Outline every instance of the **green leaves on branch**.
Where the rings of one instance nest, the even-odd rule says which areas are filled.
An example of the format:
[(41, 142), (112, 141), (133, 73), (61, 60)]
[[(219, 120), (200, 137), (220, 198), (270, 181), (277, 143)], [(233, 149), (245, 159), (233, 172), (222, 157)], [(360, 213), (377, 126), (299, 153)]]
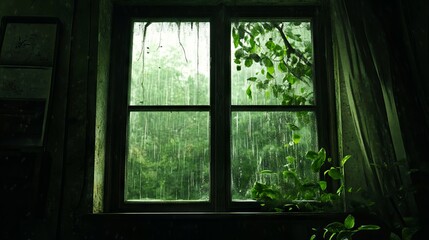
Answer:
[[(358, 232), (363, 231), (368, 231), (379, 230), (381, 226), (375, 225), (362, 225), (358, 227), (355, 227), (355, 218), (353, 215), (349, 214), (344, 220), (343, 222), (333, 222), (328, 224), (324, 227), (324, 231), (322, 236), (324, 240), (325, 239), (334, 240), (332, 239), (339, 240), (347, 240), (345, 239), (351, 240), (353, 236), (354, 235)], [(317, 235), (318, 234), (313, 234), (310, 238), (310, 240), (316, 239)], [(317, 229), (312, 229), (315, 230)]]
[[(280, 183), (276, 184), (264, 184), (257, 181), (252, 189), (252, 197), (259, 202), (265, 207), (270, 210), (277, 209), (275, 210), (283, 209), (283, 211), (300, 210), (310, 210), (321, 209), (326, 210), (330, 207), (334, 207), (336, 202), (341, 199), (340, 196), (344, 189), (342, 168), (350, 157), (349, 155), (343, 158), (341, 167), (330, 167), (323, 176), (328, 176), (332, 179), (330, 181), (340, 181), (340, 186), (335, 194), (327, 191), (333, 190), (328, 188), (328, 180), (324, 179), (311, 181), (300, 176), (294, 166), (300, 164), (299, 161), (311, 160), (311, 168), (313, 172), (317, 173), (322, 171), (322, 169), (327, 169), (326, 164), (332, 164), (331, 158), (327, 158), (327, 154), (325, 149), (321, 148), (318, 152), (312, 151), (307, 152), (304, 160), (301, 160), (291, 156), (286, 157), (286, 163), (282, 172), (276, 172), (266, 169), (260, 172), (261, 175), (276, 176), (282, 177)], [(293, 133), (291, 144), (299, 144), (301, 137), (298, 133)], [(294, 131), (301, 129), (293, 124), (288, 124), (288, 128)], [(349, 227), (351, 223), (350, 217), (347, 221)]]
[[(246, 79), (251, 82), (249, 86), (254, 86), (259, 90), (265, 91), (267, 97), (272, 96), (279, 99), (283, 105), (301, 105), (313, 102), (312, 83), (312, 65), (311, 67), (312, 46), (311, 37), (304, 38), (296, 32), (303, 32), (310, 36), (312, 31), (303, 27), (310, 24), (295, 23), (257, 22), (239, 22), (232, 26), (232, 40), (234, 48), (234, 61), (237, 71), (241, 71), (243, 67), (254, 69), (256, 74)], [(303, 85), (307, 85), (307, 90), (298, 92)]]
[(321, 148), (317, 153), (313, 151), (308, 151), (306, 155), (306, 158), (312, 161), (311, 168), (313, 172), (320, 172), (322, 165), (325, 164), (326, 158), (326, 150), (323, 148)]

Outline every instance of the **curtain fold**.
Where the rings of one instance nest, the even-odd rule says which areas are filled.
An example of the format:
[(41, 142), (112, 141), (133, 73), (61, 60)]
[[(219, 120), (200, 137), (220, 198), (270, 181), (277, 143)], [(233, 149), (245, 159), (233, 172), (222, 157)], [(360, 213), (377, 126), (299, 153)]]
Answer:
[(409, 169), (399, 122), (392, 85), (392, 73), (395, 66), (390, 62), (391, 56), (387, 37), (379, 18), (370, 0), (357, 1), (333, 0), (330, 3), (334, 62), (338, 115), (340, 155), (352, 154), (352, 159), (345, 165), (345, 183), (347, 187), (352, 187), (352, 193), (346, 193), (346, 211), (357, 211), (370, 209), (389, 224), (397, 224), (404, 225), (404, 218), (415, 215), (416, 211), (413, 197), (411, 191), (411, 181), (408, 173)]

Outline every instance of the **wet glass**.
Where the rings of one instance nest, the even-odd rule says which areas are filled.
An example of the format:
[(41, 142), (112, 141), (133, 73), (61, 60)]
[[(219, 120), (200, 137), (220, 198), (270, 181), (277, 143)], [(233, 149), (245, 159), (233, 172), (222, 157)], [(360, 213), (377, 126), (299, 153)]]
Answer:
[(209, 132), (210, 126), (208, 112), (130, 112), (129, 124), (126, 168), (125, 201), (209, 201), (210, 181), (209, 169), (210, 161)]
[(232, 105), (314, 105), (315, 101), (314, 96), (313, 71), (313, 49), (311, 25), (309, 21), (297, 21), (285, 22), (279, 21), (275, 22), (271, 21), (253, 21), (249, 22), (240, 21), (232, 23), (231, 29), (231, 99)]
[[(210, 147), (209, 143), (210, 135), (210, 123), (209, 112), (197, 110), (175, 111), (175, 106), (180, 105), (185, 107), (202, 106), (209, 106), (210, 56), (210, 26), (208, 22), (159, 22), (139, 21), (134, 23), (132, 40), (129, 94), (129, 104), (132, 108), (129, 113), (127, 143), (127, 153), (125, 171), (125, 201), (208, 201), (210, 190)], [(159, 107), (168, 107), (170, 111), (159, 111)], [(150, 110), (143, 107), (152, 107)]]
[[(251, 190), (256, 182), (276, 185), (280, 184), (283, 171), (289, 169), (295, 171), (299, 178), (309, 180), (307, 181), (318, 179), (318, 174), (311, 172), (311, 161), (304, 158), (308, 150), (317, 151), (317, 135), (315, 114), (312, 112), (232, 112), (232, 119), (231, 163), (232, 169), (231, 177), (232, 181), (231, 185), (232, 197), (233, 200), (251, 200)], [(273, 172), (273, 174), (263, 174), (267, 171)]]
[(208, 22), (135, 22), (133, 30), (132, 51), (131, 77), (129, 101), (130, 105), (208, 105), (209, 101), (210, 44), (209, 37), (210, 30)]

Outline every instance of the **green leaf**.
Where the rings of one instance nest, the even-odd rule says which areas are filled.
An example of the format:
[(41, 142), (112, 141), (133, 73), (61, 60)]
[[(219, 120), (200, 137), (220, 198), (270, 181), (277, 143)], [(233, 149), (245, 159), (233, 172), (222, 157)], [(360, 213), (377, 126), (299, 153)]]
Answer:
[(287, 77), (287, 81), (291, 84), (293, 85), (294, 84), (298, 81), (297, 80), (292, 74), (289, 74)]
[(278, 69), (282, 72), (286, 73), (288, 71), (287, 67), (284, 62), (280, 62), (278, 66)]
[(377, 225), (363, 225), (359, 227), (358, 226), (358, 230), (379, 230), (381, 227)]
[(326, 150), (325, 152), (324, 148), (321, 148), (318, 153), (317, 152), (315, 156), (314, 153), (315, 152), (307, 152), (306, 156), (307, 158), (312, 160), (311, 168), (313, 171), (314, 172), (319, 172), (321, 168), (325, 162), (326, 158)]
[(246, 58), (245, 62), (245, 66), (248, 67), (252, 66), (253, 62), (252, 58)]
[(344, 224), (345, 228), (350, 229), (352, 229), (354, 227), (355, 223), (355, 219), (353, 215), (349, 214), (344, 221)]
[(254, 53), (253, 53), (248, 56), (252, 59), (254, 60), (252, 61), (259, 62), (261, 60), (260, 56), (258, 54)]
[(267, 72), (273, 75), (275, 71), (274, 66), (270, 66), (272, 67), (267, 67)]
[(271, 170), (263, 170), (259, 172), (262, 174), (270, 174), (275, 173)]
[(274, 50), (274, 49), (276, 45), (272, 40), (270, 40), (266, 42), (265, 45), (269, 50)]
[(263, 81), (265, 82), (257, 82), (256, 86), (258, 90), (262, 90), (260, 89), (266, 90), (268, 87), (268, 81)]
[(288, 162), (289, 163), (291, 164), (295, 162), (296, 158), (295, 160), (295, 157), (291, 156), (287, 156), (286, 159)]
[(329, 232), (336, 233), (337, 233), (343, 230), (347, 230), (346, 229), (343, 223), (339, 222), (333, 222), (329, 224), (324, 228)]
[(327, 186), (327, 182), (325, 181), (319, 181), (319, 185), (322, 191), (326, 190)]
[(246, 80), (248, 81), (252, 81), (253, 82), (257, 80), (257, 77), (250, 77)]
[(270, 23), (262, 23), (262, 26), (266, 29), (264, 30), (270, 31), (274, 28), (273, 27)]
[(246, 91), (246, 93), (250, 100), (251, 98), (252, 100), (252, 94), (251, 85), (249, 85)]
[(318, 154), (314, 151), (309, 151), (307, 152), (305, 157), (310, 160), (314, 160), (318, 158)]
[(287, 29), (286, 33), (287, 37), (296, 41), (300, 42), (303, 40), (299, 37), (301, 36), (298, 34), (293, 33), (290, 29), (291, 28)]
[(252, 27), (250, 31), (253, 36), (254, 37), (258, 36), (260, 33), (259, 29), (258, 31), (257, 23), (256, 25)]
[(274, 48), (275, 49), (272, 49), (277, 57), (279, 57), (283, 59), (284, 53), (284, 52), (283, 48), (279, 45), (276, 44)]
[(256, 23), (254, 27), (254, 29), (256, 29), (260, 34), (264, 34), (265, 32), (263, 28), (260, 24)]
[(300, 96), (296, 96), (295, 101), (297, 104), (303, 104), (307, 101), (306, 100), (304, 97)]
[(344, 166), (347, 161), (351, 158), (351, 155), (347, 155), (344, 157), (343, 158), (341, 161), (341, 166)]
[(323, 193), (320, 198), (322, 202), (330, 202), (334, 200), (337, 196), (337, 195), (330, 193)]
[(283, 171), (283, 173), (282, 173), (284, 178), (290, 180), (294, 181), (294, 183), (299, 184), (299, 180), (296, 173), (291, 171)]
[(298, 62), (298, 58), (294, 55), (290, 58), (292, 58), (292, 60), (291, 64), (294, 65)]
[(269, 67), (273, 67), (273, 62), (267, 57), (265, 57), (262, 59), (262, 63), (268, 68)]
[(338, 168), (330, 167), (332, 168), (328, 170), (328, 174), (332, 179), (337, 180), (342, 179), (342, 175), (339, 169)]
[(236, 28), (233, 28), (232, 35), (233, 39), (234, 47), (237, 48), (239, 44), (239, 36)]
[(337, 189), (336, 193), (340, 196), (342, 193), (344, 189), (344, 185), (339, 185), (341, 186)]
[(275, 78), (274, 77), (270, 72), (267, 72), (266, 76), (268, 80), (269, 78), (270, 80)]
[(256, 48), (254, 47), (256, 47), (256, 43), (253, 37), (252, 38), (251, 37), (249, 41), (250, 45), (250, 50), (249, 48), (250, 52), (254, 52)]
[(326, 150), (324, 148), (320, 148), (319, 152), (318, 153), (319, 158), (321, 158), (324, 162), (326, 159)]
[[(313, 156), (313, 153), (307, 153), (307, 154), (306, 157), (312, 160), (311, 168), (313, 171), (314, 172), (319, 172), (321, 168), (325, 162), (326, 158), (326, 151), (325, 153), (323, 147), (319, 152), (320, 153), (316, 153), (316, 156)], [(307, 156), (309, 154), (310, 154), (308, 157)], [(322, 151), (323, 149), (323, 152), (320, 151)]]
[(273, 85), (272, 86), (272, 91), (274, 95), (275, 98), (278, 98), (279, 91), (280, 93), (282, 90), (281, 86), (280, 86), (276, 84), (275, 84)]
[(290, 129), (296, 131), (300, 130), (301, 129), (297, 126), (293, 124), (287, 123), (289, 124), (287, 124)]
[(300, 142), (301, 138), (301, 136), (299, 134), (295, 133), (293, 135), (293, 140), (294, 144), (298, 144)]
[(245, 55), (245, 51), (241, 48), (240, 48), (236, 50), (234, 54), (235, 58), (239, 59), (243, 57)]
[(236, 68), (237, 71), (240, 71), (241, 70), (241, 66), (239, 65), (237, 65)]
[(283, 212), (283, 209), (281, 208), (274, 208), (275, 212)]
[(238, 28), (238, 34), (239, 38), (244, 38), (245, 32), (244, 25), (240, 24)]
[(314, 233), (310, 238), (310, 240), (314, 240), (316, 237), (316, 235)]

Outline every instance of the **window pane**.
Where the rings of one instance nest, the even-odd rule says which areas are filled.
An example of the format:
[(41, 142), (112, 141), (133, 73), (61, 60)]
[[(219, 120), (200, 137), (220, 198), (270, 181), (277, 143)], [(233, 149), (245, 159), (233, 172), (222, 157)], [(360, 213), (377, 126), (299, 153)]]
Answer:
[(311, 26), (309, 21), (299, 22), (237, 22), (232, 24), (231, 51), (231, 73), (232, 105), (314, 105), (312, 65), (312, 45)]
[(207, 105), (209, 102), (209, 70), (210, 50), (209, 41), (209, 22), (135, 22), (133, 32), (132, 61), (130, 95), (130, 105)]
[(210, 160), (209, 135), (209, 114), (205, 112), (131, 112), (129, 122), (128, 145), (126, 168), (125, 199), (145, 201), (156, 200), (208, 200), (209, 192), (209, 164)]
[[(317, 150), (317, 140), (316, 121), (314, 112), (233, 112), (232, 115), (232, 181), (232, 196), (233, 200), (251, 200), (251, 190), (255, 183), (271, 184), (279, 186), (286, 184), (281, 172), (287, 170), (295, 172), (300, 180), (316, 180), (319, 175), (312, 172), (310, 167), (311, 161), (305, 159), (304, 157), (307, 151), (312, 150)], [(264, 170), (271, 170), (274, 174), (265, 174), (260, 172)]]

